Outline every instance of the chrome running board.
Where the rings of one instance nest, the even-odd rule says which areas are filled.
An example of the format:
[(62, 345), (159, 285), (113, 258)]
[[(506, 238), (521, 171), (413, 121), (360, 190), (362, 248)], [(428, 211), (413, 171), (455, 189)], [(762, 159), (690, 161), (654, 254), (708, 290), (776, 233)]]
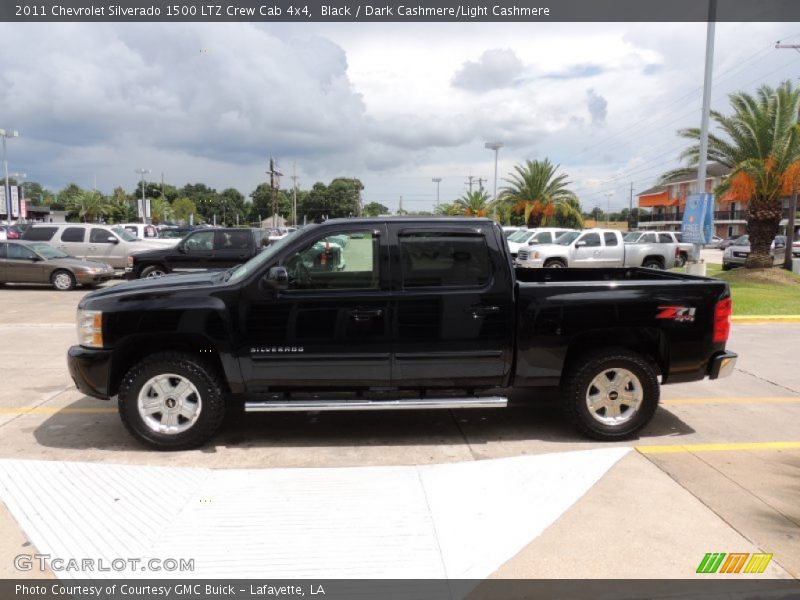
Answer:
[(486, 397), (444, 398), (418, 398), (391, 400), (368, 400), (360, 399), (356, 400), (324, 399), (285, 401), (257, 401), (245, 402), (244, 408), (246, 412), (283, 412), (306, 411), (375, 410), (408, 410), (431, 409), (484, 408), (502, 408), (507, 406), (509, 400), (505, 397), (493, 396)]

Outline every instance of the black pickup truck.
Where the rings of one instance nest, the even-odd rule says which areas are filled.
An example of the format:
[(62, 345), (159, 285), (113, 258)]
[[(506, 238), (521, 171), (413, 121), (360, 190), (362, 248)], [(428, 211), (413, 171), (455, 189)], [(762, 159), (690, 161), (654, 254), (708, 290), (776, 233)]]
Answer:
[(196, 230), (190, 233), (174, 246), (135, 253), (127, 256), (126, 278), (149, 278), (160, 277), (173, 272), (193, 271), (212, 269), (224, 269), (243, 263), (252, 258), (262, 250), (264, 235), (259, 229), (229, 228), (206, 228)]
[(726, 282), (642, 268), (514, 270), (501, 228), (488, 219), (389, 218), (333, 220), (309, 227), (270, 246), (248, 262), (226, 271), (175, 275), (126, 283), (87, 294), (79, 304), (78, 318), (79, 344), (68, 349), (69, 373), (82, 393), (102, 399), (117, 397), (122, 420), (131, 433), (147, 445), (160, 449), (178, 449), (198, 446), (211, 438), (228, 408), (243, 407), (245, 411), (294, 411), (505, 407), (507, 388), (527, 388), (533, 398), (544, 388), (558, 387), (568, 418), (586, 435), (609, 441), (629, 437), (649, 422), (658, 404), (660, 384), (724, 377), (732, 371), (737, 356), (725, 349), (730, 327), (731, 302)]

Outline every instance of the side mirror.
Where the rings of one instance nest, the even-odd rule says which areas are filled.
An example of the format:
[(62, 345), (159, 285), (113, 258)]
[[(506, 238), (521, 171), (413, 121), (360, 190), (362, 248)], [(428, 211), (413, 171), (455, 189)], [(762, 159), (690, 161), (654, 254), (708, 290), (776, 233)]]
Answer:
[(586, 241), (582, 240), (580, 240), (576, 242), (575, 245), (576, 248), (580, 247), (584, 247), (587, 245)]
[(30, 261), (35, 262), (39, 262), (43, 260), (42, 258), (37, 255), (34, 255), (29, 258)]
[(186, 248), (183, 242), (182, 242), (176, 245), (177, 252), (185, 254), (187, 252)]
[(276, 290), (287, 289), (289, 282), (289, 277), (287, 269), (282, 266), (275, 266), (270, 268), (267, 274), (264, 278), (266, 284), (269, 287)]
[(108, 236), (107, 241), (108, 243), (117, 244), (119, 243), (119, 239), (114, 236)]

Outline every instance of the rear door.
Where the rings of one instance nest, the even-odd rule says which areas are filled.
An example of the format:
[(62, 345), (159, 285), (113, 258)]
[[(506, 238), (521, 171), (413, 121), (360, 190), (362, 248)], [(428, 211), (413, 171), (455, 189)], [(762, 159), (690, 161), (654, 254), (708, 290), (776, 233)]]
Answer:
[(433, 224), (416, 226), (391, 224), (392, 269), (394, 289), (392, 307), (393, 354), (392, 385), (399, 387), (469, 387), (501, 385), (510, 368), (513, 314), (514, 310), (511, 275), (498, 241), (499, 234), (490, 227), (457, 227)]
[(622, 267), (624, 260), (624, 247), (621, 236), (613, 232), (603, 232), (602, 239), (603, 243), (602, 266), (607, 268)]
[(58, 239), (53, 240), (56, 247), (60, 250), (71, 256), (79, 258), (86, 258), (88, 254), (88, 240), (86, 239), (90, 228), (79, 226), (68, 226), (61, 229)]
[(246, 229), (238, 230), (216, 231), (214, 241), (214, 250), (211, 257), (212, 268), (228, 268), (245, 262), (253, 256), (254, 236), (250, 229)]
[(6, 273), (7, 281), (18, 283), (42, 283), (47, 281), (43, 275), (44, 268), (41, 261), (34, 252), (22, 244), (9, 242), (7, 246), (6, 257)]
[(0, 282), (5, 283), (9, 281), (7, 278), (7, 248), (8, 244), (4, 241), (0, 241)]

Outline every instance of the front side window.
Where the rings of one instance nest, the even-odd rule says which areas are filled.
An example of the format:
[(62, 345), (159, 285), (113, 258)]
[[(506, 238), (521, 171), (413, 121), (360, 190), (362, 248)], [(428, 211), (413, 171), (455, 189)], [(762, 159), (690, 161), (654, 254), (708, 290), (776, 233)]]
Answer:
[(539, 232), (533, 236), (532, 241), (536, 243), (543, 244), (548, 244), (552, 243), (552, 234), (549, 232)]
[(598, 233), (587, 233), (581, 237), (578, 241), (583, 242), (585, 247), (597, 247), (601, 246), (601, 242), (600, 237)]
[(476, 287), (485, 285), (491, 279), (491, 264), (488, 248), (482, 235), (432, 231), (428, 232), (400, 233), (399, 240), (401, 257), (403, 288), (456, 286), (461, 287)]
[(318, 239), (286, 257), (283, 262), (289, 275), (289, 289), (305, 290), (320, 289), (377, 289), (379, 285), (378, 252), (378, 236), (372, 231), (352, 231), (330, 234)]
[(27, 260), (34, 259), (36, 256), (34, 252), (27, 248), (21, 245), (12, 243), (8, 245), (8, 258), (10, 259)]
[(186, 238), (184, 245), (185, 250), (189, 253), (207, 252), (213, 250), (215, 231), (203, 231), (191, 235)]
[(106, 244), (113, 243), (108, 238), (116, 238), (109, 230), (98, 228), (92, 228), (90, 232), (90, 243), (101, 243)]

